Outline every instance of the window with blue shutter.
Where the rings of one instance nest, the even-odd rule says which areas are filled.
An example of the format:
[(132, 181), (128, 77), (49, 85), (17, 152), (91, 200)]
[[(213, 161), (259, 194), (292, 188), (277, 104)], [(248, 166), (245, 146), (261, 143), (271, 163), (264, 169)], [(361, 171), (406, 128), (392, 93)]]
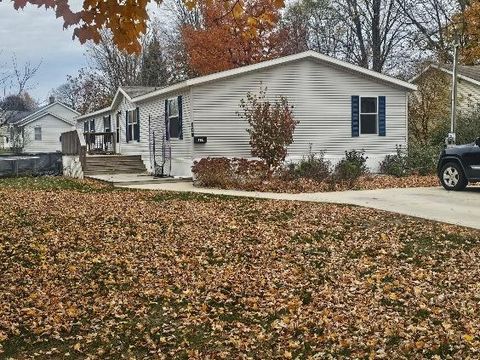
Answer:
[(352, 137), (358, 137), (359, 135), (359, 96), (352, 96), (351, 99), (351, 125)]
[(379, 136), (386, 136), (386, 97), (384, 96), (379, 96), (378, 101), (378, 120), (379, 132)]
[(378, 134), (378, 97), (360, 97), (360, 134), (363, 135), (371, 134), (375, 135)]

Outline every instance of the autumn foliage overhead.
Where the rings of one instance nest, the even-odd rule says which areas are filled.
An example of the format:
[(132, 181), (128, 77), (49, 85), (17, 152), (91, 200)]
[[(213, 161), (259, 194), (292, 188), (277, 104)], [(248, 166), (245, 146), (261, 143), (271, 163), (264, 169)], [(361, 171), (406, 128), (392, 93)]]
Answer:
[(465, 21), (459, 22), (464, 26), (463, 30), (465, 39), (464, 38), (465, 45), (461, 52), (461, 60), (464, 64), (471, 65), (476, 65), (480, 64), (480, 0), (473, 0), (465, 11), (462, 18), (462, 14), (460, 14), (456, 17)]
[[(54, 10), (57, 18), (63, 18), (65, 28), (73, 27), (73, 37), (79, 39), (81, 43), (91, 40), (97, 43), (100, 41), (100, 30), (104, 28), (111, 30), (114, 41), (118, 47), (131, 53), (141, 51), (140, 36), (146, 32), (149, 18), (147, 7), (149, 3), (161, 4), (163, 0), (84, 0), (81, 8), (77, 10), (71, 7), (73, 0), (12, 0), (16, 10), (21, 9), (30, 4)], [(226, 0), (221, 2), (222, 6), (228, 10), (225, 16), (242, 18), (245, 6), (242, 1)], [(251, 17), (245, 31), (253, 32), (257, 23), (263, 23), (261, 18), (264, 14), (257, 11), (258, 19)], [(284, 6), (283, 0), (261, 0), (268, 4), (267, 9), (276, 9)], [(197, 5), (198, 0), (184, 0), (185, 5), (191, 10)], [(202, 5), (208, 7), (207, 3)], [(218, 6), (217, 2), (214, 7)]]
[(188, 57), (189, 65), (193, 71), (199, 75), (204, 75), (255, 63), (282, 55), (282, 44), (286, 34), (277, 25), (280, 15), (279, 7), (283, 6), (283, 1), (257, 0), (243, 3), (240, 7), (238, 3), (231, 9), (232, 16), (228, 15), (230, 10), (224, 1), (220, 0), (204, 2), (198, 4), (203, 24), (199, 26), (185, 25), (182, 30), (182, 37)]

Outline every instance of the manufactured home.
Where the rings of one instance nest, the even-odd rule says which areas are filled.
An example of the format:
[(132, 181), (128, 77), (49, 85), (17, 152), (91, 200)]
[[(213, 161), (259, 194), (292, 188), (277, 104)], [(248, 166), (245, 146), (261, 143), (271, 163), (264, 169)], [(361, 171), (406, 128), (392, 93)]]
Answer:
[(58, 101), (56, 101), (54, 97), (50, 97), (48, 104), (32, 111), (14, 112), (8, 119), (5, 127), (5, 133), (4, 148), (11, 149), (18, 147), (25, 153), (44, 153), (61, 151), (60, 135), (64, 132), (74, 129), (76, 125), (74, 118), (80, 115), (77, 111)]
[(193, 161), (205, 157), (251, 157), (246, 121), (238, 116), (240, 100), (250, 92), (258, 92), (261, 87), (267, 88), (267, 98), (272, 99), (284, 95), (294, 107), (294, 116), (299, 121), (294, 136), (294, 141), (288, 149), (288, 161), (300, 160), (309, 150), (325, 152), (326, 157), (334, 161), (340, 159), (348, 149), (364, 150), (368, 158), (368, 165), (374, 172), (385, 155), (395, 153), (397, 145), (407, 145), (407, 94), (416, 89), (415, 85), (310, 51), (297, 54), (192, 79), (163, 88), (126, 87), (118, 89), (110, 107), (77, 118), (77, 125), (80, 131), (84, 132), (90, 154), (115, 154), (140, 156), (147, 171), (172, 176), (190, 176)]
[[(457, 70), (457, 112), (465, 114), (477, 109), (480, 103), (480, 65), (458, 65)], [(451, 85), (453, 76), (453, 64), (430, 64), (421, 71), (420, 73), (410, 80), (411, 83), (416, 84), (423, 80), (426, 81), (435, 81), (434, 77), (441, 76), (446, 85), (451, 89)]]

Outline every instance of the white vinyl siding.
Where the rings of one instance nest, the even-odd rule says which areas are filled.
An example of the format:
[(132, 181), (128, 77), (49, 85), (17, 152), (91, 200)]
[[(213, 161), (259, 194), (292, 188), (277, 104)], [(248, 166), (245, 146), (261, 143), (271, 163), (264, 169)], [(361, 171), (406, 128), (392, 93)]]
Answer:
[[(61, 151), (61, 146), (60, 137), (61, 133), (72, 130), (73, 126), (51, 115), (47, 114), (39, 119), (26, 125), (24, 129), (24, 135), (26, 140), (26, 144), (24, 148), (24, 152), (50, 152)], [(41, 139), (37, 140), (39, 136)]]
[(457, 92), (458, 96), (457, 100), (458, 102), (457, 109), (461, 112), (466, 112), (474, 110), (478, 106), (480, 105), (480, 86), (467, 81), (459, 78)]
[[(192, 163), (192, 149), (193, 141), (190, 130), (191, 122), (190, 94), (188, 89), (183, 91), (167, 94), (142, 101), (137, 103), (140, 109), (141, 122), (142, 130), (144, 135), (140, 141), (145, 144), (144, 148), (147, 155), (149, 155), (148, 136), (150, 129), (150, 135), (155, 131), (156, 154), (157, 161), (161, 158), (162, 144), (165, 128), (165, 100), (172, 99), (176, 100), (178, 96), (182, 96), (182, 125), (183, 139), (175, 138), (171, 138), (170, 142), (172, 157), (172, 175), (179, 176), (189, 176)], [(147, 168), (151, 168), (151, 162), (146, 162)], [(147, 125), (150, 117), (151, 129)]]
[[(194, 125), (196, 136), (207, 136), (207, 144), (194, 144), (194, 158), (212, 156), (251, 157), (246, 121), (238, 117), (236, 113), (239, 109), (240, 99), (245, 98), (248, 91), (258, 92), (260, 85), (267, 87), (267, 96), (272, 99), (279, 95), (286, 96), (294, 108), (294, 117), (300, 121), (295, 131), (294, 142), (289, 148), (289, 157), (293, 159), (301, 158), (309, 150), (310, 144), (313, 151), (325, 150), (327, 155), (336, 158), (343, 156), (346, 150), (355, 149), (363, 149), (376, 161), (384, 156), (395, 152), (396, 145), (406, 145), (407, 125), (405, 90), (366, 77), (357, 73), (345, 71), (310, 59), (304, 59), (282, 65), (234, 77), (199, 85), (192, 88)], [(351, 95), (370, 97), (386, 96), (386, 137), (370, 136), (351, 137)], [(371, 161), (371, 166), (379, 165)]]

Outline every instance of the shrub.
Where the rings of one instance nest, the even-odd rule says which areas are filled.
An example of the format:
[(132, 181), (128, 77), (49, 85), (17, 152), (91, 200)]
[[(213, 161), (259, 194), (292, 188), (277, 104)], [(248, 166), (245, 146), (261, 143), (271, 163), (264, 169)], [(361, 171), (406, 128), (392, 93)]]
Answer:
[(204, 158), (199, 161), (195, 161), (192, 170), (196, 183), (202, 186), (209, 187), (229, 188), (234, 187), (248, 187), (265, 180), (268, 176), (269, 169), (265, 162), (256, 160), (251, 160), (240, 158), (223, 158)]
[(407, 151), (400, 146), (397, 146), (396, 150), (396, 154), (392, 155), (386, 155), (385, 159), (380, 162), (380, 172), (384, 174), (391, 175), (398, 177), (405, 176), (409, 174), (408, 161), (408, 156)]
[[(456, 144), (463, 144), (472, 143), (476, 138), (480, 136), (480, 105), (476, 105), (474, 108), (461, 112), (457, 118), (456, 127)], [(429, 143), (433, 145), (439, 145), (443, 146), (445, 142), (445, 138), (450, 131), (450, 118), (442, 122), (440, 126), (431, 132)]]
[(192, 167), (192, 172), (194, 176), (196, 182), (203, 186), (208, 187), (219, 187), (223, 188), (231, 186), (232, 178), (230, 160), (226, 158), (204, 158), (199, 161), (195, 161)]
[(245, 118), (250, 126), (247, 130), (250, 136), (250, 144), (253, 156), (263, 159), (271, 171), (277, 169), (285, 159), (287, 152), (287, 148), (293, 141), (293, 134), (298, 123), (293, 116), (293, 107), (289, 105), (288, 100), (282, 96), (272, 103), (266, 99), (266, 89), (260, 88), (259, 96), (248, 92), (246, 99), (241, 99), (240, 106), (241, 110), (238, 114), (241, 118)]
[(290, 164), (289, 167), (288, 172), (294, 179), (303, 178), (311, 179), (317, 181), (323, 181), (327, 179), (331, 174), (331, 170), (332, 166), (330, 161), (326, 160), (324, 157), (324, 152), (315, 153), (311, 151), (305, 156), (304, 156), (300, 162)]
[(343, 181), (348, 181), (352, 186), (359, 177), (368, 173), (366, 162), (368, 158), (364, 155), (364, 151), (351, 150), (345, 152), (345, 156), (335, 167), (333, 175), (334, 175), (334, 180)]
[(407, 167), (412, 174), (424, 175), (433, 174), (435, 173), (441, 147), (433, 145), (429, 146), (420, 146), (411, 144), (408, 149)]

